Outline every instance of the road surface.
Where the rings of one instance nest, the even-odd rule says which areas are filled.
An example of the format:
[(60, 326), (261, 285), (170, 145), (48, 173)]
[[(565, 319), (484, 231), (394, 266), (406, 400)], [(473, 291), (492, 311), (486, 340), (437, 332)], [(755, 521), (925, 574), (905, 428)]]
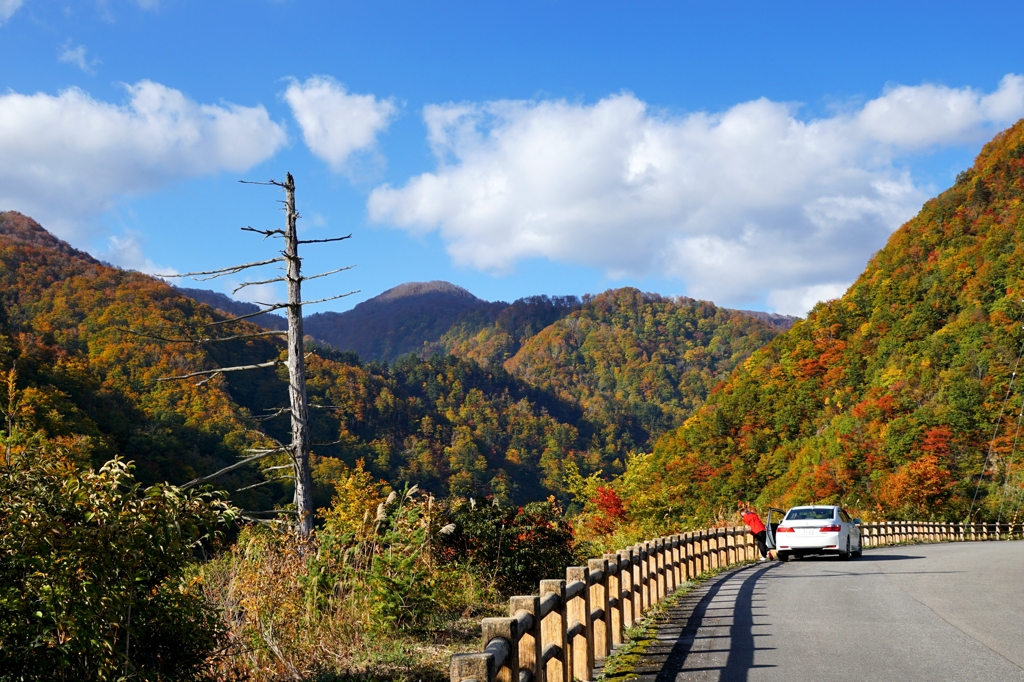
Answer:
[(952, 680), (973, 681), (1024, 680), (1024, 542), (973, 542), (891, 547), (866, 550), (863, 557), (846, 562), (831, 558), (762, 563), (734, 571), (686, 598), (670, 613), (651, 652), (660, 670), (642, 670), (644, 679), (662, 681), (796, 682), (831, 680), (878, 680), (887, 682)]

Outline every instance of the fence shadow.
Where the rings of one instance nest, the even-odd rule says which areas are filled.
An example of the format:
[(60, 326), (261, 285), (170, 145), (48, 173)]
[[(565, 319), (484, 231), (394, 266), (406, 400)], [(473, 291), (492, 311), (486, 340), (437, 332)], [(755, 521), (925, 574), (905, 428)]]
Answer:
[[(772, 563), (759, 568), (748, 574), (742, 573), (725, 576), (713, 585), (693, 609), (681, 631), (678, 639), (662, 670), (656, 676), (656, 682), (673, 682), (687, 679), (689, 673), (700, 675), (702, 680), (706, 673), (718, 672), (720, 682), (747, 682), (750, 669), (774, 666), (754, 666), (754, 656), (757, 649), (753, 631), (755, 602), (763, 601), (754, 598), (756, 585), (759, 579), (779, 564)], [(721, 646), (728, 645), (728, 654), (723, 664), (698, 667), (686, 666), (691, 653), (721, 654), (727, 651), (723, 648), (700, 652), (693, 651), (696, 642), (709, 638), (726, 640), (721, 636), (699, 636), (702, 627), (714, 626), (710, 621), (721, 616), (709, 612), (716, 597), (726, 588), (735, 585), (737, 579), (741, 581), (730, 606), (732, 619), (727, 640), (721, 642)], [(723, 607), (715, 607), (716, 612)]]

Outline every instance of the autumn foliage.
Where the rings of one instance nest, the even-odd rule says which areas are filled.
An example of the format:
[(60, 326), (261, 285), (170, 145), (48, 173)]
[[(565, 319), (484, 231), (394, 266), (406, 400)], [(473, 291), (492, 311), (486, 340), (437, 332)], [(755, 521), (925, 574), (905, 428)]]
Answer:
[(959, 176), (956, 185), (926, 203), (918, 215), (897, 231), (841, 299), (819, 304), (804, 320), (751, 355), (683, 426), (661, 438), (633, 477), (647, 482), (630, 501), (632, 517), (654, 529), (667, 524), (699, 524), (716, 518), (741, 498), (782, 505), (814, 502), (840, 503), (876, 518), (963, 520), (972, 510), (976, 518), (1015, 518), (1020, 510), (1020, 448), (1017, 427), (1022, 398), (1013, 374), (1022, 342), (1024, 280), (1024, 126), (1022, 121), (985, 146), (973, 167)]

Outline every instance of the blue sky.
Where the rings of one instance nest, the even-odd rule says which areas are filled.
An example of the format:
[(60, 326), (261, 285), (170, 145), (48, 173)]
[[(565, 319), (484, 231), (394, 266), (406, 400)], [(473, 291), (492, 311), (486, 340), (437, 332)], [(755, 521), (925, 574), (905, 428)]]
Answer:
[[(359, 289), (361, 293), (325, 307), (341, 310), (404, 281), (446, 279), (492, 301), (536, 294), (581, 294), (627, 284), (668, 295), (691, 295), (727, 305), (802, 314), (818, 299), (840, 295), (893, 230), (966, 167), (986, 140), (1024, 115), (1024, 48), (1018, 34), (1024, 15), (1021, 3), (825, 3), (567, 2), (482, 3), (128, 0), (70, 3), (35, 0), (0, 0), (0, 209), (22, 210), (68, 241), (114, 263), (155, 272), (181, 272), (264, 258), (271, 247), (237, 231), (239, 225), (274, 226), (282, 221), (270, 189), (235, 182), (296, 175), (302, 229), (313, 238), (353, 232), (353, 240), (308, 251), (308, 272), (357, 263), (347, 274), (308, 283), (310, 298)], [(260, 301), (280, 294), (264, 290), (249, 293)]]

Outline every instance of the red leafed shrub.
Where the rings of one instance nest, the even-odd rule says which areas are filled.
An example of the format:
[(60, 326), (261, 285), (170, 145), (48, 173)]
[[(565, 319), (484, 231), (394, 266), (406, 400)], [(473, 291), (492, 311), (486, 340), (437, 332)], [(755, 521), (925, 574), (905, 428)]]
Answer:
[(625, 519), (625, 512), (622, 500), (613, 488), (606, 486), (598, 486), (595, 495), (591, 501), (597, 511), (592, 521), (593, 528), (597, 533), (604, 534), (611, 533), (619, 523)]

